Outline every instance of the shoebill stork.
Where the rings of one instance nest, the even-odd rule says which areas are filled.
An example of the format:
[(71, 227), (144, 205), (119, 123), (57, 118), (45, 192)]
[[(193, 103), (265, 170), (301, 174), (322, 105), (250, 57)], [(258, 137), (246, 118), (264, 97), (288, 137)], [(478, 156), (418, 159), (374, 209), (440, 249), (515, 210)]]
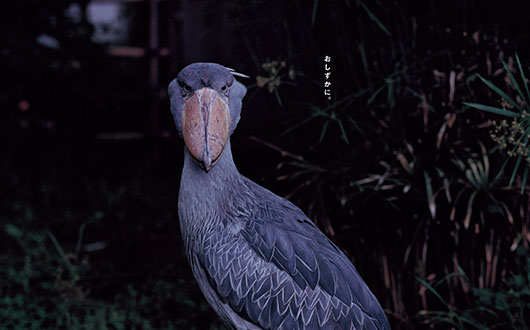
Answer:
[(178, 132), (185, 142), (184, 161), (178, 204), (181, 231), (186, 253), (196, 279), (208, 302), (230, 328), (241, 329), (389, 329), (389, 325), (380, 305), (345, 254), (317, 228), (309, 218), (296, 206), (250, 180), (239, 173), (233, 160), (230, 143), (230, 137), (238, 123), (246, 88), (234, 78), (233, 70), (215, 63), (196, 63), (185, 67), (169, 85), (171, 109)]

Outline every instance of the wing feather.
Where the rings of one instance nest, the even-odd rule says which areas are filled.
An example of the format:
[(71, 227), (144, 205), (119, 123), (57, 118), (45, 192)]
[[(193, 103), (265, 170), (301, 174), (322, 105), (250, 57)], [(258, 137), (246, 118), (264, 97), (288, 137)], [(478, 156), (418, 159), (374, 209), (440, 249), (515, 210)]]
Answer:
[(229, 311), (224, 314), (235, 313), (248, 322), (265, 329), (296, 329), (335, 328), (350, 329), (361, 328), (390, 329), (380, 305), (364, 283), (347, 257), (294, 205), (264, 190), (265, 195), (253, 199), (253, 204), (241, 209), (224, 222), (225, 227), (238, 222), (239, 233), (232, 228), (216, 231), (202, 241), (202, 253), (197, 254), (200, 266), (205, 270), (207, 281), (217, 294), (219, 299)]

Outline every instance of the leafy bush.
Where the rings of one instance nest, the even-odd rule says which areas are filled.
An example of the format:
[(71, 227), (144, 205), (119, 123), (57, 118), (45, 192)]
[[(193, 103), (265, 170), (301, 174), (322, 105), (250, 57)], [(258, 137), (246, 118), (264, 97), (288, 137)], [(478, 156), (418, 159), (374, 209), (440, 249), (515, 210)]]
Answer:
[[(499, 146), (501, 150), (507, 149), (506, 154), (517, 159), (509, 183), (511, 187), (523, 159), (524, 161), (522, 168), (523, 172), (521, 186), (521, 193), (523, 193), (525, 188), (530, 168), (530, 160), (528, 143), (530, 139), (530, 91), (524, 71), (518, 56), (516, 56), (517, 65), (521, 80), (524, 87), (524, 92), (515, 78), (509, 65), (503, 61), (502, 63), (507, 76), (509, 77), (510, 87), (516, 91), (516, 98), (512, 99), (508, 94), (497, 87), (490, 81), (485, 79), (479, 75), (480, 79), (493, 91), (501, 98), (500, 107), (473, 103), (468, 103), (464, 102), (467, 106), (508, 117), (513, 119), (509, 127), (505, 119), (499, 123), (494, 122), (494, 129), (491, 133), (491, 137)], [(507, 109), (515, 109), (515, 112)]]
[[(94, 191), (101, 199), (93, 198), (91, 205), (100, 204), (101, 209), (92, 222), (82, 224), (77, 233), (77, 239), (64, 244), (48, 229), (39, 229), (41, 220), (38, 215), (62, 191), (56, 187), (47, 190), (45, 201), (32, 206), (20, 201), (16, 203), (10, 220), (2, 218), (3, 225), (0, 231), (0, 239), (4, 252), (0, 257), (3, 267), (0, 268), (0, 324), (7, 329), (172, 329), (222, 328), (221, 324), (200, 293), (181, 254), (177, 241), (170, 245), (171, 250), (176, 252), (162, 253), (164, 264), (148, 263), (134, 254), (130, 260), (123, 252), (117, 253), (128, 260), (116, 260), (115, 242), (120, 239), (121, 233), (102, 242), (86, 243), (98, 228), (98, 222), (107, 216), (124, 217), (134, 221), (133, 210), (127, 211), (119, 216), (115, 213), (115, 201), (123, 199), (143, 206), (146, 213), (155, 214), (159, 204), (153, 200), (146, 201), (144, 196), (134, 189), (135, 184), (110, 190), (107, 184), (102, 184)], [(69, 228), (69, 214), (63, 214), (55, 223)], [(122, 261), (127, 262), (128, 273), (119, 267)], [(78, 193), (91, 194), (90, 189), (83, 187)], [(83, 219), (91, 219), (89, 215), (77, 213)], [(146, 230), (131, 223), (133, 230)], [(126, 231), (130, 232), (132, 228), (120, 228)], [(176, 263), (171, 262), (176, 255)], [(65, 238), (65, 233), (59, 230)]]
[(424, 286), (446, 306), (447, 311), (422, 311), (421, 315), (425, 322), (435, 327), (452, 326), (459, 328), (488, 329), (526, 329), (530, 321), (530, 256), (527, 248), (519, 247), (516, 251), (522, 266), (517, 273), (511, 274), (498, 289), (473, 287), (469, 282), (469, 280), (460, 267), (458, 273), (451, 274), (447, 277), (458, 277), (468, 285), (473, 296), (470, 306), (466, 309), (459, 310), (448, 304), (436, 290), (436, 285), (432, 286), (420, 279), (419, 280)]

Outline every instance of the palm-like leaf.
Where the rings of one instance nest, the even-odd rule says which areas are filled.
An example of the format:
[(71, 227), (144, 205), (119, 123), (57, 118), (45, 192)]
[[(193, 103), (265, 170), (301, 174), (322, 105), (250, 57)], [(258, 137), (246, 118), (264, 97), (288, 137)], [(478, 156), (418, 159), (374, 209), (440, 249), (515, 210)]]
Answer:
[[(518, 98), (514, 99), (490, 81), (478, 75), (481, 80), (503, 100), (503, 106), (500, 107), (474, 103), (463, 102), (467, 107), (474, 108), (483, 111), (489, 112), (507, 117), (513, 118), (512, 126), (508, 128), (509, 132), (500, 137), (494, 136), (499, 144), (505, 144), (507, 139), (513, 146), (507, 155), (517, 157), (509, 182), (511, 187), (523, 162), (523, 169), (521, 184), (521, 194), (525, 189), (530, 161), (527, 150), (528, 140), (528, 135), (530, 132), (530, 108), (529, 104), (530, 100), (530, 90), (523, 68), (517, 55), (516, 60), (518, 69), (522, 82), (523, 89), (511, 71), (509, 66), (503, 61), (503, 65), (510, 82), (514, 89)], [(470, 164), (470, 173), (466, 172), (467, 179), (474, 185), (480, 186), (480, 181), (484, 179), (482, 176), (484, 170), (474, 165)], [(518, 110), (518, 112), (507, 110), (506, 107)], [(527, 161), (522, 162), (523, 158)], [(509, 139), (505, 138), (509, 135)]]

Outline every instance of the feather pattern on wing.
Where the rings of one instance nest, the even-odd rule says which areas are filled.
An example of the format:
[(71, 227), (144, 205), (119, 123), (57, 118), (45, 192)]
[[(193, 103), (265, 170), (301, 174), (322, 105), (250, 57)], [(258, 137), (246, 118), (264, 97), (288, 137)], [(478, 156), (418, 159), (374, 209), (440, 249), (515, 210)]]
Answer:
[(196, 254), (200, 265), (204, 270), (210, 284), (224, 305), (249, 322), (265, 329), (315, 329), (320, 328), (339, 329), (386, 329), (387, 325), (379, 323), (378, 318), (384, 315), (376, 299), (366, 286), (349, 260), (296, 206), (260, 187), (249, 180), (245, 180), (248, 194), (241, 194), (231, 209), (236, 211), (227, 214), (220, 224), (222, 228), (206, 233)]

